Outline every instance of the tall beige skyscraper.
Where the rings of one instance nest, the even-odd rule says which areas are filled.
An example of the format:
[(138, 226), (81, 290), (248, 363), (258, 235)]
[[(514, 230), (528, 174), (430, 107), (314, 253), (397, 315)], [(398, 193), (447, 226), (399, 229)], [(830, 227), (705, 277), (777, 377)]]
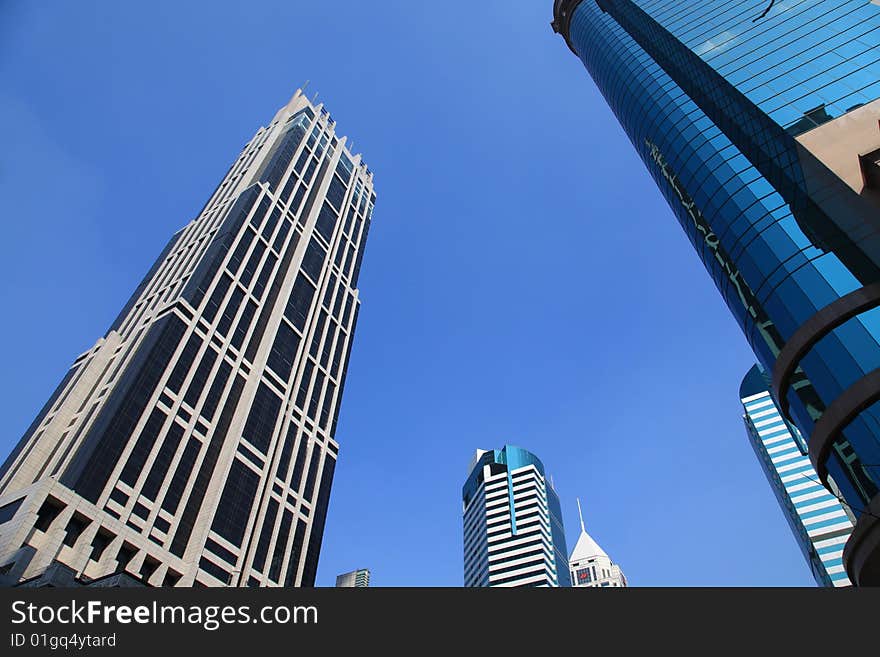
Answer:
[(174, 235), (108, 332), (77, 360), (0, 470), (0, 574), (8, 582), (48, 583), (61, 572), (71, 582), (88, 583), (122, 571), (149, 585), (310, 586), (314, 581), (338, 449), (336, 424), (359, 305), (357, 281), (375, 199), (372, 173), (335, 132), (336, 124), (323, 106), (310, 102), (300, 91), (246, 145), (198, 216)]

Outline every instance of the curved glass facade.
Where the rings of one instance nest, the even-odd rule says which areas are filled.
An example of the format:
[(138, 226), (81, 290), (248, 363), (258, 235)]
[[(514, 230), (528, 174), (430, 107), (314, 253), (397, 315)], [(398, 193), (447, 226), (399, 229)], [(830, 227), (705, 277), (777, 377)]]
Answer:
[[(701, 0), (585, 0), (556, 3), (557, 20), (565, 10), (567, 41), (582, 60), (660, 188), (765, 369), (770, 372), (786, 344), (819, 310), (880, 279), (880, 210), (847, 185), (798, 142), (797, 136), (880, 99), (880, 7), (865, 0), (789, 0), (785, 2)], [(780, 395), (800, 430), (809, 437), (827, 408), (880, 364), (880, 310), (874, 308), (833, 325), (798, 360)], [(876, 403), (861, 412), (836, 438), (823, 463), (857, 517), (880, 487), (880, 409)]]

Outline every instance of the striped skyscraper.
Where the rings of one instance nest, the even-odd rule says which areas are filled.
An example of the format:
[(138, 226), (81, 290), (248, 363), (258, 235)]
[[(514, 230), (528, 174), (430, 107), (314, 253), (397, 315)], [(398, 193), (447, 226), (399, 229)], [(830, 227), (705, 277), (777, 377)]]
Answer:
[(463, 488), (464, 560), (464, 586), (471, 587), (570, 586), (565, 539), (559, 499), (545, 473), (543, 464), (534, 454), (518, 447), (506, 446), (500, 450), (477, 451), (469, 469), (469, 475)]
[(78, 359), (0, 470), (0, 571), (9, 582), (39, 582), (62, 569), (70, 580), (85, 584), (124, 571), (150, 585), (296, 586), (313, 585), (338, 450), (336, 422), (359, 305), (357, 279), (374, 203), (372, 173), (335, 133), (335, 123), (322, 105), (313, 105), (299, 91), (246, 145), (198, 216), (174, 235), (106, 335)]
[(784, 420), (769, 391), (769, 381), (758, 366), (754, 366), (747, 374), (741, 386), (740, 395), (745, 412), (743, 416), (749, 438), (818, 586), (850, 586), (842, 561), (843, 548), (853, 529), (853, 522), (838, 499), (823, 486), (809, 458), (806, 445), (799, 431)]

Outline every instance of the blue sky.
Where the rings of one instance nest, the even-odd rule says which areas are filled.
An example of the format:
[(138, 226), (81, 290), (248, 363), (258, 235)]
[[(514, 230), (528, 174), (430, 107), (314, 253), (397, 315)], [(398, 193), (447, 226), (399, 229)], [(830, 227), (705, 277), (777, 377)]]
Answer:
[(0, 451), (8, 453), (75, 358), (103, 334), (171, 234), (194, 217), (241, 148), (306, 79), (375, 173), (377, 203), (360, 282), (363, 302), (337, 437), (341, 445), (317, 583), (331, 586), (337, 573), (368, 566), (379, 586), (462, 585), (460, 491), (473, 450), (512, 443), (541, 456), (562, 499), (570, 548), (577, 537), (576, 495), (583, 503), (588, 529), (637, 586), (813, 585), (813, 580), (745, 436), (736, 392), (754, 358), (702, 265), (585, 70), (550, 27), (551, 0), (451, 0), (441, 5), (400, 0), (319, 2), (39, 3), (11, 0), (0, 5), (0, 136), (4, 145), (0, 168), (5, 255), (0, 264), (2, 379), (0, 386)]

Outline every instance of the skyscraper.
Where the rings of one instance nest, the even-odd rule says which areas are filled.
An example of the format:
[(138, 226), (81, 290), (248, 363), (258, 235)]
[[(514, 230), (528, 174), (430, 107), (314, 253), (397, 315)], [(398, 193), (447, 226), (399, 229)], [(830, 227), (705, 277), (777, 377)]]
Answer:
[(807, 455), (807, 447), (799, 431), (783, 418), (771, 396), (766, 375), (757, 364), (747, 372), (740, 388), (740, 396), (745, 412), (743, 417), (750, 441), (790, 527), (818, 585), (829, 587), (849, 586), (850, 582), (842, 565), (843, 548), (852, 531), (852, 521), (837, 497), (824, 488)]
[(559, 498), (547, 477), (542, 462), (529, 451), (508, 445), (499, 450), (478, 450), (471, 463), (468, 477), (462, 489), (464, 537), (464, 586), (471, 587), (570, 586), (566, 557), (567, 553)]
[(369, 587), (370, 579), (370, 571), (367, 569), (359, 569), (357, 570), (342, 574), (337, 576), (336, 581), (336, 587), (341, 588), (354, 588)]
[(880, 6), (868, 0), (801, 0), (783, 3), (752, 0), (555, 0), (553, 27), (584, 63), (680, 222), (770, 378), (773, 396), (806, 438), (810, 457), (823, 483), (841, 494), (859, 520), (843, 555), (849, 577), (857, 584), (880, 584), (880, 309), (880, 48)]
[(372, 173), (335, 133), (335, 123), (323, 106), (309, 102), (300, 91), (246, 145), (198, 216), (174, 235), (107, 333), (79, 357), (0, 470), (0, 573), (15, 582), (39, 577), (56, 562), (73, 570), (82, 583), (119, 571), (126, 571), (153, 585), (313, 586), (338, 449), (335, 427), (360, 303), (357, 281), (374, 204)]
[(570, 577), (573, 587), (627, 587), (627, 581), (620, 567), (612, 561), (608, 555), (586, 531), (579, 500), (578, 508), (581, 532), (574, 548), (569, 558)]

